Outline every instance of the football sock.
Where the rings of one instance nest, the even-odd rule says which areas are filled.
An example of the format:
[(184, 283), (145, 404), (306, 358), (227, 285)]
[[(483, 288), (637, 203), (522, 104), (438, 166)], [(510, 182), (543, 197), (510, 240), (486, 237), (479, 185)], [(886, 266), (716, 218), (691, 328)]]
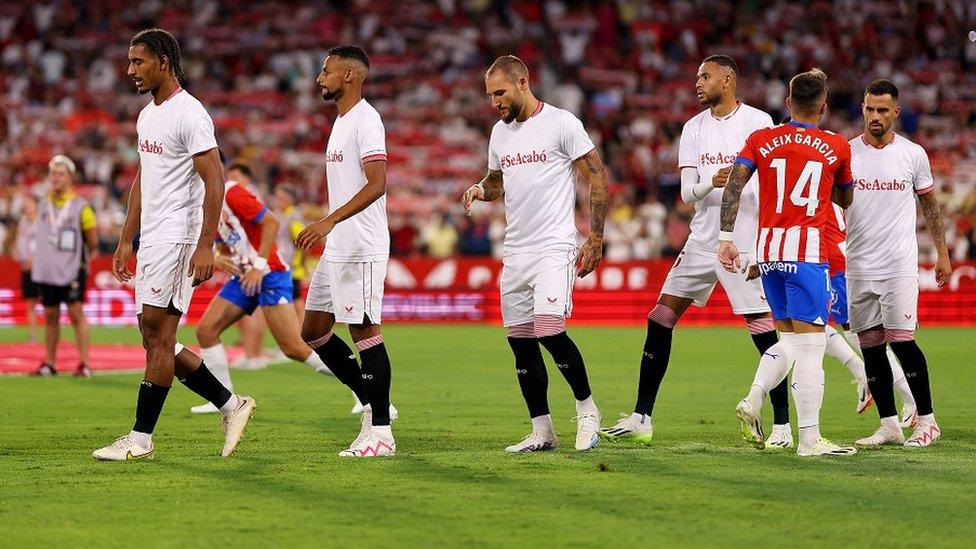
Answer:
[(543, 415), (532, 417), (531, 420), (533, 427), (533, 432), (540, 433), (554, 433), (554, 429), (551, 418), (551, 415), (547, 413)]
[(849, 346), (856, 351), (859, 351), (861, 347), (859, 339), (856, 333), (848, 329), (846, 330), (842, 328), (836, 331), (841, 334), (848, 343)]
[(577, 415), (589, 414), (598, 414), (598, 409), (592, 396), (592, 395), (582, 400), (577, 400), (576, 405)]
[[(767, 322), (753, 321), (749, 323), (750, 333), (756, 347), (761, 356), (779, 341), (770, 319), (760, 319)], [(789, 410), (788, 391), (786, 378), (781, 382), (771, 389), (768, 394), (774, 415), (774, 424), (780, 425), (789, 423)], [(770, 329), (759, 332), (758, 326)], [(757, 329), (753, 330), (754, 325)]]
[(549, 409), (547, 400), (548, 378), (546, 369), (539, 344), (537, 339), (528, 337), (507, 337), (515, 358), (515, 368), (520, 389), (527, 406), (530, 417), (534, 419), (542, 416), (549, 417)]
[(917, 406), (906, 379), (905, 374), (897, 358), (889, 346), (886, 346), (886, 352), (889, 363), (891, 367), (893, 378), (893, 385), (896, 393), (901, 399), (903, 403), (912, 408)]
[[(332, 332), (330, 332), (320, 338), (306, 342), (321, 360), (326, 369), (342, 383), (351, 389), (361, 404), (369, 404), (364, 378), (354, 353), (342, 338)], [(307, 360), (305, 361), (322, 374), (319, 369)]]
[(313, 351), (302, 361), (320, 374), (334, 376), (331, 370), (327, 367), (322, 359)]
[(929, 377), (926, 358), (914, 339), (906, 341), (894, 341), (890, 343), (892, 350), (899, 360), (917, 407), (919, 416), (925, 416), (933, 413), (933, 406), (931, 397)]
[(794, 334), (787, 332), (783, 332), (779, 341), (767, 349), (761, 356), (750, 392), (747, 398), (754, 407), (761, 409), (766, 395), (769, 394), (774, 408), (785, 408), (788, 422), (788, 398), (781, 392), (777, 391), (775, 395), (776, 401), (773, 401), (773, 389), (784, 383), (796, 353)]
[(201, 348), (200, 352), (200, 356), (207, 365), (214, 377), (230, 391), (234, 391), (229, 372), (229, 361), (224, 347), (221, 343), (211, 347)]
[[(139, 387), (136, 410), (136, 418), (132, 431), (149, 435), (153, 433), (156, 424), (163, 407), (166, 398), (170, 388), (159, 385), (147, 380), (143, 380)], [(140, 445), (146, 448), (149, 443)]]
[(390, 425), (391, 363), (381, 334), (356, 342), (356, 346), (362, 360), (362, 375), (365, 380), (366, 394), (372, 407), (372, 425), (377, 426)]
[(383, 438), (388, 439), (392, 438), (392, 432), (391, 427), (388, 423), (387, 425), (378, 425), (373, 427), (372, 432), (379, 436)]
[(672, 310), (664, 306), (658, 305), (650, 314), (647, 323), (647, 330), (641, 359), (637, 399), (635, 405), (634, 412), (639, 414), (652, 415), (657, 394), (668, 367), (673, 336), (673, 327), (678, 319)]
[[(797, 416), (797, 421), (803, 442), (804, 429), (819, 426), (819, 415), (823, 399), (824, 381), (823, 360), (826, 344), (824, 332), (813, 332), (811, 333), (794, 333), (793, 338), (796, 349), (796, 357), (792, 380), (793, 394)], [(819, 431), (817, 427), (814, 442), (819, 438)], [(815, 435), (808, 432), (806, 441)]]
[(863, 360), (854, 351), (843, 336), (831, 326), (825, 326), (826, 340), (826, 354), (842, 363), (851, 373), (853, 377), (857, 382), (862, 384), (866, 382), (866, 377)]
[(578, 348), (565, 331), (555, 335), (538, 338), (539, 343), (549, 352), (553, 359), (557, 368), (570, 386), (577, 401), (585, 400), (592, 395), (583, 358)]
[(892, 378), (892, 370), (889, 364), (885, 349), (886, 345), (882, 341), (882, 344), (869, 347), (862, 347), (861, 351), (864, 358), (865, 368), (868, 385), (879, 414), (882, 419), (896, 415)]
[(152, 433), (144, 433), (133, 430), (127, 435), (142, 448), (149, 448), (152, 438)]
[(236, 401), (232, 392), (220, 382), (214, 374), (210, 371), (205, 360), (197, 369), (185, 377), (178, 380), (187, 388), (213, 404), (223, 412), (225, 407), (229, 404), (233, 404), (229, 410), (237, 409)]

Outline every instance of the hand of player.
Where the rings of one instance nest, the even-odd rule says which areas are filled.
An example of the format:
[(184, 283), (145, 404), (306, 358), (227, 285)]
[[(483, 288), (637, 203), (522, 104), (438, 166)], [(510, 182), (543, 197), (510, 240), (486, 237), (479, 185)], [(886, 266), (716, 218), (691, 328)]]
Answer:
[(132, 253), (133, 247), (131, 242), (119, 242), (116, 250), (113, 256), (113, 274), (116, 280), (121, 283), (125, 283), (130, 281), (134, 275), (128, 268), (128, 261)]
[(713, 176), (712, 181), (712, 186), (715, 188), (724, 188), (726, 185), (732, 168), (731, 166), (727, 166), (722, 168)]
[(949, 281), (952, 270), (951, 264), (948, 255), (939, 255), (934, 267), (936, 281), (939, 287), (945, 286)]
[(576, 259), (576, 268), (578, 277), (583, 278), (594, 270), (597, 266), (602, 258), (603, 249), (602, 237), (596, 237), (591, 235), (583, 245)]
[(318, 242), (329, 234), (335, 225), (325, 217), (308, 225), (301, 231), (296, 239), (296, 245), (304, 251), (308, 251)]
[(239, 265), (228, 255), (218, 255), (215, 259), (215, 267), (220, 270), (231, 275), (239, 275), (243, 273)]
[(250, 297), (255, 295), (260, 292), (263, 278), (263, 273), (257, 269), (253, 268), (245, 273), (241, 278), (241, 286), (245, 294)]
[(205, 245), (198, 245), (190, 258), (187, 276), (193, 276), (192, 287), (198, 286), (212, 277), (215, 263), (212, 247)]
[(731, 273), (741, 273), (741, 263), (738, 249), (732, 241), (720, 241), (718, 253), (718, 259), (723, 268)]
[(467, 216), (471, 216), (471, 207), (474, 200), (484, 200), (484, 189), (478, 185), (472, 185), (463, 193), (461, 201), (464, 207)]
[(760, 270), (758, 264), (750, 264), (747, 270), (746, 280), (749, 281), (756, 279), (760, 276)]

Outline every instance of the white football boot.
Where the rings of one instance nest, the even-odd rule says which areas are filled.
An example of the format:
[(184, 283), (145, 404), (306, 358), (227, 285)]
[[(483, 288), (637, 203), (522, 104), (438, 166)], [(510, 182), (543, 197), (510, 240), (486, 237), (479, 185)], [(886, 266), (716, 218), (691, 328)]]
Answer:
[(208, 414), (219, 413), (220, 411), (216, 406), (209, 402), (196, 406), (191, 407), (190, 411), (194, 414)]
[(505, 451), (509, 453), (523, 453), (554, 450), (558, 448), (558, 440), (554, 432), (537, 432), (533, 431), (518, 443), (506, 447)]
[(797, 455), (802, 457), (825, 456), (849, 456), (857, 453), (857, 449), (853, 447), (841, 447), (824, 438), (820, 438), (815, 444), (808, 446), (801, 444), (797, 445)]
[(149, 460), (154, 458), (154, 445), (151, 440), (148, 448), (142, 447), (127, 435), (117, 439), (112, 444), (94, 451), (92, 455), (96, 460), (107, 461)]
[(761, 411), (755, 409), (753, 405), (747, 399), (743, 399), (736, 407), (736, 415), (740, 421), (741, 431), (744, 440), (749, 444), (757, 449), (764, 449), (764, 437), (761, 419)]
[(905, 445), (905, 438), (900, 426), (894, 427), (882, 423), (873, 435), (855, 441), (854, 445), (859, 448), (871, 448), (886, 445)]
[(602, 417), (599, 411), (594, 406), (591, 410), (581, 411), (577, 405), (577, 416), (572, 419), (577, 423), (577, 434), (575, 444), (576, 451), (587, 451), (593, 448), (599, 443)]
[(901, 412), (901, 428), (914, 429), (918, 426), (918, 417), (917, 408), (907, 404), (903, 404)]
[(856, 385), (858, 398), (856, 410), (857, 414), (862, 414), (870, 407), (873, 402), (873, 397), (866, 382), (861, 383), (856, 380), (852, 380), (852, 383)]
[[(358, 399), (354, 393), (353, 395), (354, 401), (354, 405), (351, 410), (350, 413), (354, 415), (363, 413), (364, 409), (364, 405)], [(398, 419), (398, 410), (391, 402), (390, 409), (390, 417), (391, 421)]]
[(940, 438), (941, 431), (935, 420), (930, 421), (919, 421), (917, 426), (904, 444), (905, 447), (926, 447), (932, 444)]
[(792, 430), (790, 424), (774, 424), (770, 435), (765, 442), (765, 448), (770, 449), (786, 449), (794, 447), (794, 442), (792, 434)]
[(358, 458), (381, 457), (387, 457), (394, 456), (396, 452), (396, 443), (389, 428), (374, 427), (369, 430), (368, 435), (361, 441), (348, 449), (339, 453), (339, 457), (354, 457)]
[(653, 428), (651, 417), (645, 414), (638, 414), (640, 419), (634, 418), (635, 414), (620, 413), (621, 418), (614, 426), (601, 429), (600, 433), (600, 437), (609, 441), (631, 441), (638, 444), (646, 446), (650, 446), (653, 436)]
[(221, 454), (222, 457), (229, 457), (235, 452), (242, 438), (247, 425), (252, 416), (256, 406), (255, 400), (249, 396), (239, 396), (239, 403), (236, 409), (222, 416), (222, 427), (225, 437), (225, 442)]

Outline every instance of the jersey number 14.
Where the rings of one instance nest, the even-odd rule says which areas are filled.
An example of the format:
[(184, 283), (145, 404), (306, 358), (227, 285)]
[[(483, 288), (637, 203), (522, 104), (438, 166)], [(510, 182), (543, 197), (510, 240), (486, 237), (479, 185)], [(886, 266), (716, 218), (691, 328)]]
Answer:
[[(824, 163), (810, 160), (806, 163), (790, 193), (790, 202), (800, 208), (806, 208), (806, 215), (811, 217), (815, 215), (819, 204), (818, 193)], [(786, 175), (787, 171), (785, 158), (774, 158), (769, 165), (776, 171), (776, 185), (777, 189), (776, 206), (776, 214), (782, 213), (786, 190)]]

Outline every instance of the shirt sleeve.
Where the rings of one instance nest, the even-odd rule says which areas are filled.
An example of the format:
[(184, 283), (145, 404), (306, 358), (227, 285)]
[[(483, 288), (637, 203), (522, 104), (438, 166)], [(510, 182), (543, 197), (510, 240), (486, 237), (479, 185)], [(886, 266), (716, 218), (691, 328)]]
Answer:
[(238, 184), (230, 188), (225, 194), (225, 201), (230, 209), (239, 220), (256, 224), (259, 223), (268, 210), (258, 197)]
[(387, 153), (385, 143), (385, 129), (379, 116), (365, 118), (368, 122), (359, 126), (356, 137), (362, 163), (387, 160)]
[(182, 137), (186, 146), (187, 153), (192, 156), (217, 148), (217, 144), (213, 122), (209, 114), (204, 108), (191, 110), (186, 116), (183, 121), (182, 128)]
[(697, 145), (697, 136), (695, 130), (690, 121), (684, 124), (679, 138), (678, 159), (678, 168), (698, 168), (698, 161), (699, 157)]
[(82, 231), (87, 231), (96, 228), (97, 224), (95, 213), (90, 205), (85, 205), (80, 212), (80, 222)]
[(567, 112), (565, 115), (565, 120), (563, 124), (560, 146), (563, 152), (571, 159), (575, 161), (593, 150), (595, 146), (589, 136), (580, 120), (575, 116)]
[(747, 138), (742, 150), (741, 150), (734, 162), (746, 166), (751, 171), (755, 171), (758, 157), (755, 145), (756, 137), (759, 132), (758, 131), (753, 133)]
[(929, 193), (935, 190), (934, 180), (931, 171), (930, 162), (927, 154), (924, 149), (918, 148), (916, 155), (916, 168), (914, 174), (913, 184), (916, 194), (920, 195)]
[(494, 171), (501, 171), (500, 160), (497, 151), (494, 145), (495, 141), (495, 132), (494, 127), (489, 137), (488, 150), (488, 169)]
[(852, 187), (854, 183), (851, 168), (851, 152), (850, 145), (845, 139), (841, 138), (840, 141), (841, 142), (838, 165), (835, 171), (833, 182), (833, 186), (845, 189)]

